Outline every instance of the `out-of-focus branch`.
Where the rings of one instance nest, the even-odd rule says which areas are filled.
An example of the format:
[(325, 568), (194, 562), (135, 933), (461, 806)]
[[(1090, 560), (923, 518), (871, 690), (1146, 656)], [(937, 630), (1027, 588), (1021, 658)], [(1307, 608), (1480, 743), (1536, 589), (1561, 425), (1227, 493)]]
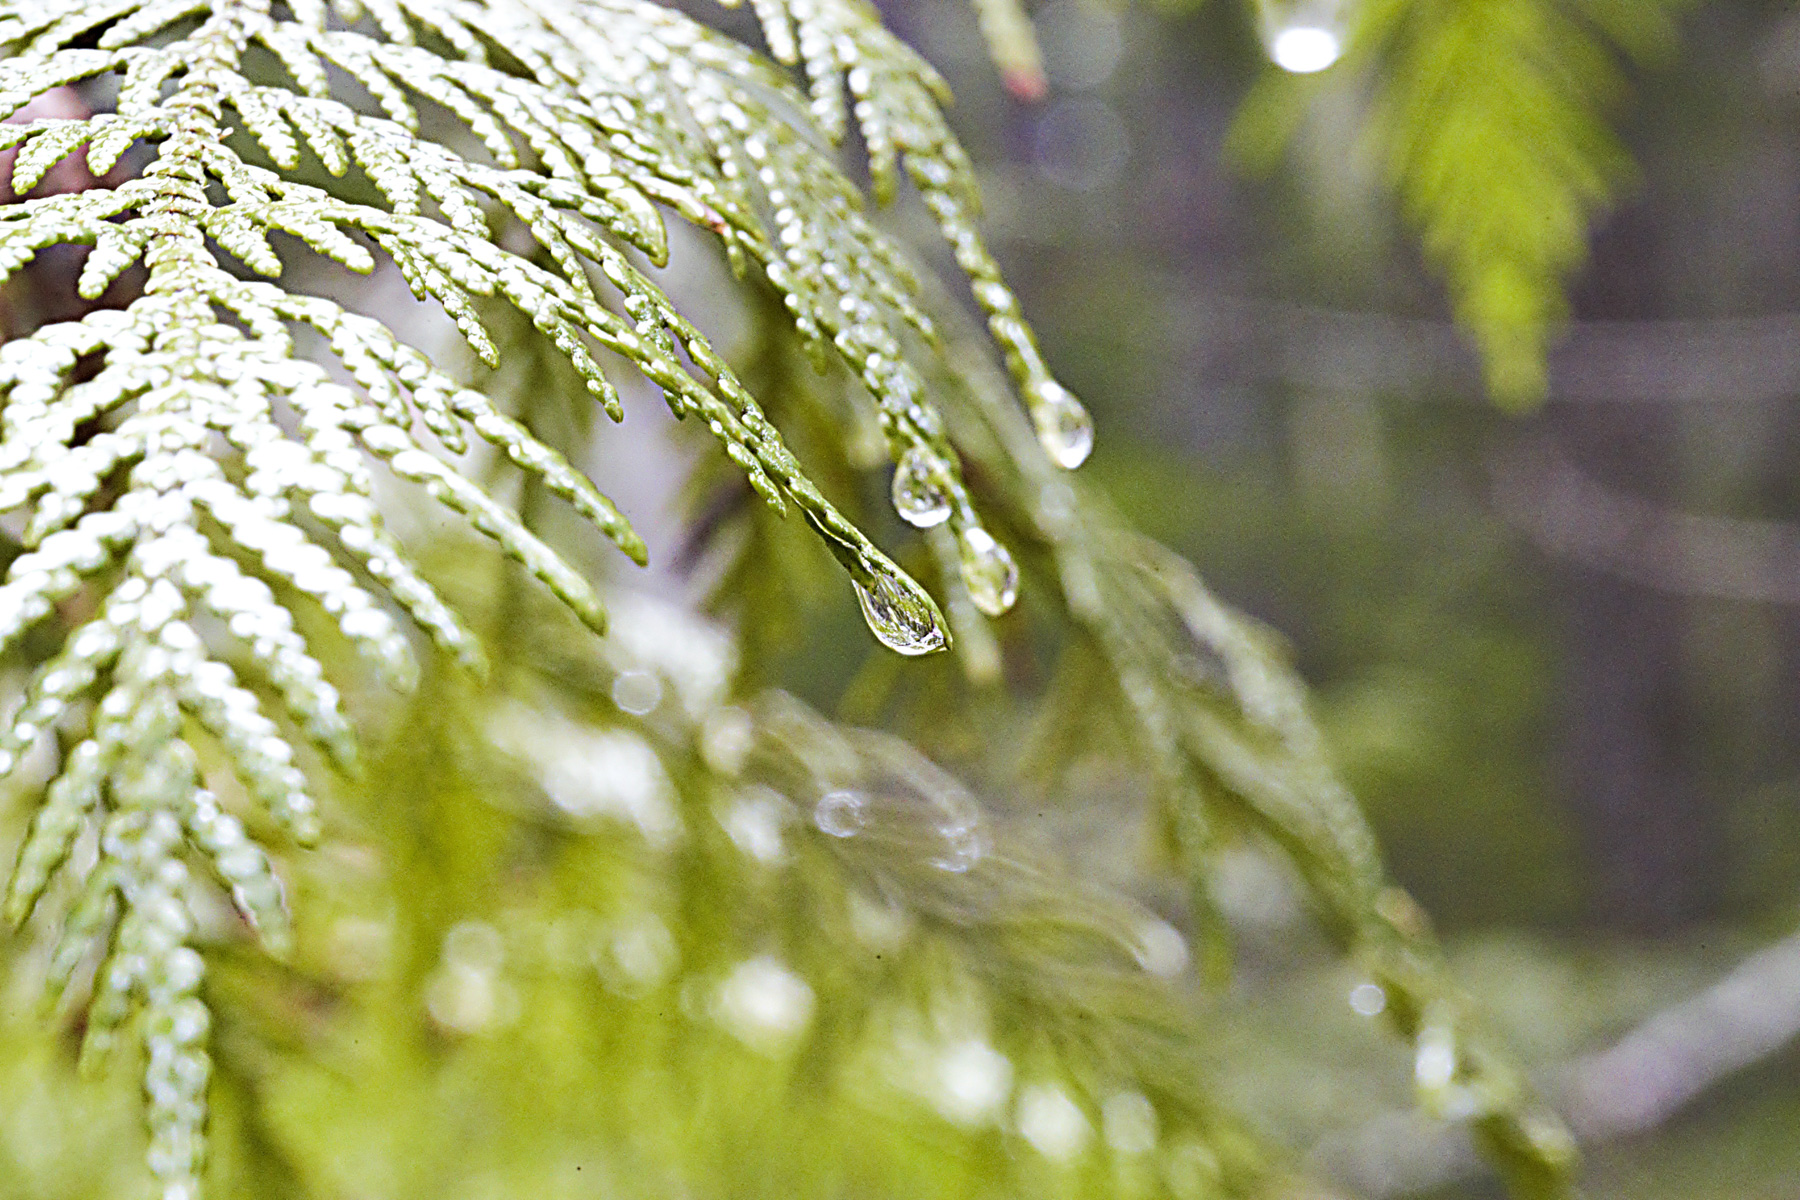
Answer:
[[(1451, 322), (1201, 293), (1172, 278), (1162, 281), (1166, 325), (1159, 335), (1191, 364), (1188, 385), (1213, 394), (1224, 388), (1275, 381), (1326, 392), (1346, 391), (1485, 402), (1473, 353)], [(1576, 322), (1567, 326), (1549, 356), (1550, 402), (1736, 405), (1776, 402), (1800, 395), (1800, 313), (1779, 313), (1748, 318)]]
[[(1707, 989), (1650, 1017), (1608, 1049), (1579, 1057), (1541, 1073), (1541, 1085), (1583, 1144), (1594, 1144), (1653, 1130), (1728, 1076), (1782, 1049), (1800, 1034), (1800, 932), (1750, 956)], [(1424, 1190), (1483, 1169), (1462, 1127), (1441, 1124), (1410, 1110), (1385, 1113), (1355, 1129), (1326, 1137), (1312, 1150), (1312, 1166), (1321, 1174), (1371, 1198)]]
[(1707, 990), (1648, 1019), (1610, 1049), (1578, 1059), (1565, 1068), (1549, 1090), (1561, 1098), (1572, 1127), (1582, 1139), (1598, 1141), (1640, 1132), (1659, 1125), (1718, 1081), (1782, 1048), (1800, 1033), (1800, 933), (1753, 954)]
[(1490, 459), (1494, 503), (1505, 519), (1545, 552), (1660, 589), (1687, 594), (1800, 605), (1800, 528), (1784, 522), (1700, 516), (1673, 509), (1608, 488), (1584, 472), (1549, 439), (1527, 440)]

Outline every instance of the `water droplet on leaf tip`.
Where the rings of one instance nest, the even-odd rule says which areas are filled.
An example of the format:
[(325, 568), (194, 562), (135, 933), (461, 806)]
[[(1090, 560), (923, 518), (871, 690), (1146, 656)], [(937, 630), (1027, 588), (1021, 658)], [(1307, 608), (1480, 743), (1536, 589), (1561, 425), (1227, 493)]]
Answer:
[(972, 602), (989, 616), (999, 616), (1011, 609), (1017, 599), (1018, 569), (1009, 551), (979, 526), (972, 526), (961, 533), (961, 572)]
[(1039, 440), (1049, 457), (1060, 467), (1073, 470), (1086, 460), (1093, 448), (1094, 430), (1091, 416), (1077, 398), (1064, 386), (1052, 379), (1044, 379), (1028, 389), (1027, 397), (1033, 421)]
[(1151, 919), (1140, 927), (1133, 952), (1140, 966), (1150, 974), (1172, 979), (1185, 969), (1189, 960), (1189, 949), (1185, 938), (1173, 926), (1159, 919)]
[(906, 451), (897, 465), (892, 482), (892, 500), (897, 513), (910, 524), (919, 528), (929, 528), (940, 524), (951, 515), (951, 501), (933, 477), (933, 459), (924, 451), (916, 447)]
[(917, 656), (943, 649), (949, 643), (945, 631), (928, 604), (917, 597), (908, 595), (892, 577), (877, 576), (872, 588), (857, 581), (855, 589), (865, 620), (871, 631), (882, 644), (902, 655)]

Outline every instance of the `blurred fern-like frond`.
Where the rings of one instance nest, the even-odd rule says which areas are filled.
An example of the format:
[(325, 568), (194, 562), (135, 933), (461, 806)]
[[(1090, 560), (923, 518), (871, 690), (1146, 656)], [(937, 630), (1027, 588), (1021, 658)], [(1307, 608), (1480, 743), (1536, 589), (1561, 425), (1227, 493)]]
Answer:
[[(397, 1199), (539, 1188), (567, 1195), (738, 1197), (1120, 1195), (1177, 1200), (1314, 1196), (1207, 1091), (1198, 1017), (1170, 985), (1186, 966), (1183, 937), (1152, 911), (1033, 854), (960, 783), (895, 737), (833, 724), (784, 692), (741, 692), (733, 681), (731, 638), (668, 604), (615, 594), (619, 630), (596, 656), (565, 617), (534, 598), (505, 645), (510, 665), (501, 698), (458, 671), (433, 672), (368, 762), (369, 785), (347, 798), (342, 853), (297, 865), (297, 949), (278, 975), (266, 959), (220, 945), (210, 991), (220, 1004), (218, 1089), (230, 1096), (214, 1179), (249, 1190), (285, 1178), (301, 1195), (367, 1191)], [(0, 1139), (22, 1122), (57, 1123), (36, 1093), (0, 1117)], [(483, 611), (469, 586), (487, 560), (459, 553), (462, 607)]]
[[(575, 828), (534, 877), (513, 885), (518, 921), (502, 906), (426, 927), (428, 1019), (468, 1042), (466, 1067), (495, 1080), (518, 1074), (517, 1052), (534, 1033), (483, 1000), (481, 976), (518, 990), (518, 1012), (546, 1015), (571, 1002), (605, 1009), (576, 1040), (588, 1053), (571, 1074), (604, 1078), (616, 1136), (637, 1160), (614, 1187), (635, 1194), (830, 1196), (852, 1191), (952, 1197), (982, 1190), (1179, 1196), (1279, 1194), (1284, 1173), (1205, 1095), (1189, 1023), (1162, 984), (1183, 965), (1181, 937), (1148, 910), (1033, 861), (956, 780), (892, 736), (833, 725), (784, 693), (737, 694), (729, 682), (730, 641), (684, 615), (636, 601), (653, 638), (621, 638), (601, 663), (560, 652), (548, 637), (518, 647), (535, 677), (506, 708), (454, 687), (431, 701), (446, 733), (474, 720), (488, 735), (424, 772), (411, 751), (386, 768), (426, 806), (452, 804), (471, 778), (519, 806), (509, 819)], [(576, 933), (573, 960), (545, 944), (535, 906), (549, 904)], [(468, 920), (492, 924), (502, 954), (467, 964)], [(323, 1070), (304, 1076), (312, 1112), (345, 1098)], [(577, 1105), (582, 1088), (570, 1077), (560, 1095)]]
[(1237, 156), (1250, 164), (1267, 164), (1301, 125), (1312, 98), (1343, 87), (1361, 98), (1363, 152), (1383, 170), (1406, 221), (1417, 231), (1428, 261), (1444, 276), (1455, 315), (1479, 350), (1491, 396), (1506, 407), (1530, 407), (1545, 394), (1547, 349), (1566, 313), (1564, 283), (1585, 258), (1589, 226), (1632, 175), (1630, 156), (1609, 123), (1625, 88), (1627, 63), (1653, 63), (1671, 52), (1681, 0), (1628, 4), (1607, 0), (1359, 0), (1348, 5), (1347, 40), (1343, 60), (1318, 76), (1269, 71), (1248, 97), (1233, 136)]

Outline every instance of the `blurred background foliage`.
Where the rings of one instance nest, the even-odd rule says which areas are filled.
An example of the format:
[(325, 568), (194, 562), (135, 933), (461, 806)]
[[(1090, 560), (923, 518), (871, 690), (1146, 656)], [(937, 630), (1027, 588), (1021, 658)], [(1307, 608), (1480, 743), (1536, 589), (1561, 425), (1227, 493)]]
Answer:
[[(1789, 946), (1800, 903), (1800, 486), (1800, 19), (1772, 0), (1674, 4), (1566, 0), (1373, 0), (1361, 6), (1057, 0), (1032, 8), (1045, 86), (993, 72), (975, 14), (957, 0), (885, 0), (883, 17), (951, 80), (954, 124), (981, 170), (989, 234), (1057, 369), (1093, 409), (1102, 434), (1083, 476), (1127, 521), (1196, 563), (1215, 592), (1289, 639), (1332, 756), (1379, 834), (1390, 870), (1444, 932), (1454, 973), (1589, 1145), (1584, 1186), (1596, 1198), (1800, 1196), (1800, 974)], [(491, 692), (446, 671), (406, 705), (362, 697), (382, 731), (369, 780), (336, 796), (342, 840), (288, 864), (303, 948), (287, 967), (254, 956), (221, 910), (214, 931), (216, 1194), (284, 1196), (1215, 1194), (1498, 1196), (1457, 1133), (1409, 1111), (1414, 1052), (1352, 1011), (1370, 964), (1342, 960), (1307, 906), (1306, 884), (1251, 824), (1225, 832), (1204, 878), (1179, 879), (1150, 814), (1155, 782), (1105, 753), (1127, 738), (1056, 601), (1032, 586), (991, 634), (959, 623), (960, 658), (908, 663), (877, 652), (814, 539), (761, 513), (685, 433), (639, 409), (620, 430), (541, 411), (617, 488), (661, 565), (639, 617), (685, 655), (646, 662), (630, 644), (593, 650), (504, 567), (457, 543), (438, 560), (510, 653)], [(72, 1030), (42, 1021), (27, 949), (7, 941), (0, 1025), (0, 1196), (48, 1200), (124, 1193), (141, 1152), (130, 1073), (75, 1083)], [(815, 375), (765, 311), (732, 300), (723, 266), (692, 254), (669, 289), (712, 327), (826, 491), (938, 591), (929, 538), (903, 539), (843, 379)], [(966, 793), (878, 735), (843, 735), (813, 713), (901, 733), (981, 797), (982, 871), (905, 870), (957, 852)], [(858, 838), (840, 838), (779, 796), (831, 791), (832, 769), (861, 772)], [(1036, 581), (1053, 567), (977, 451), (969, 480)], [(1342, 35), (1342, 59), (1303, 75), (1272, 66), (1273, 37), (1304, 18)], [(749, 776), (703, 713), (729, 691), (761, 732)], [(1196, 948), (1175, 990), (1131, 982), (1171, 926)], [(1130, 1174), (1147, 1104), (1169, 1149), (1154, 1179)], [(868, 1068), (874, 1044), (914, 1048), (923, 1083)], [(925, 214), (903, 201), (886, 219), (929, 255)], [(907, 997), (938, 997), (931, 1028), (906, 1028)], [(657, 604), (702, 602), (732, 636)], [(528, 396), (553, 365), (508, 363)], [(1053, 1171), (1090, 1140), (1116, 1152)], [(26, 813), (0, 808), (10, 846)]]
[[(1130, 9), (1067, 2), (1040, 15), (1052, 100), (1036, 110), (1007, 104), (959, 45), (954, 5), (921, 6), (916, 30), (947, 63), (987, 186), (1002, 258), (1105, 433), (1090, 469), (1130, 520), (1199, 563), (1215, 589), (1292, 638), (1336, 757), (1378, 830), (1392, 870), (1448, 933), (1464, 978), (1533, 1056), (1565, 1061), (1694, 991), (1751, 945), (1793, 930), (1800, 865), (1800, 631), (1795, 594), (1800, 192), (1800, 26), (1786, 4), (1374, 4), (1375, 32), (1322, 73), (1292, 76), (1268, 64), (1267, 25), (1233, 4)], [(1448, 100), (1410, 118), (1447, 142), (1472, 187), (1529, 188), (1508, 144), (1454, 130), (1455, 107), (1498, 79), (1440, 63), (1438, 81), (1379, 75), (1370, 62), (1468, 21), (1472, 40), (1518, 27), (1531, 9), (1589, 43), (1572, 59), (1530, 56), (1575, 105), (1563, 136), (1601, 139), (1603, 170), (1534, 205), (1510, 191), (1464, 202), (1508, 226), (1543, 270), (1524, 286), (1548, 351), (1539, 402), (1524, 416), (1502, 415), (1490, 401), (1526, 395), (1469, 304), (1469, 268), (1505, 269), (1504, 255), (1445, 246), (1416, 172), (1429, 146), (1397, 139), (1395, 101)], [(1800, 1187), (1800, 1059), (1788, 1048), (1680, 1113), (1590, 1156), (1590, 1190), (1618, 1196), (1793, 1196)], [(1245, 1008), (1265, 1033), (1344, 1044), (1267, 1001), (1307, 978), (1297, 966)], [(1369, 1096), (1356, 1074), (1338, 1091), (1319, 1084), (1311, 1117)]]

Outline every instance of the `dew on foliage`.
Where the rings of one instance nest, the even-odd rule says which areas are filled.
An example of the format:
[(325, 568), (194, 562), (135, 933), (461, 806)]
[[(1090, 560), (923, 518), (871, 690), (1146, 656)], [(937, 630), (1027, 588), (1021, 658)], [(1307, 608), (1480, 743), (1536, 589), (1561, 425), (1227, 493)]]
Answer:
[(1016, 601), (1019, 575), (1017, 566), (1010, 553), (985, 530), (976, 525), (961, 531), (959, 545), (962, 576), (975, 605), (990, 616), (999, 616), (1008, 611)]
[(1077, 398), (1065, 387), (1053, 379), (1044, 378), (1027, 389), (1026, 400), (1040, 443), (1053, 462), (1066, 469), (1078, 468), (1091, 453), (1094, 441), (1094, 429), (1091, 416)]
[(921, 655), (944, 649), (948, 644), (948, 637), (940, 621), (919, 598), (906, 593), (898, 582), (887, 576), (875, 576), (871, 586), (858, 581), (854, 586), (865, 620), (877, 639), (890, 649), (907, 656)]
[(933, 456), (922, 449), (915, 447), (905, 452), (895, 469), (891, 488), (892, 502), (898, 514), (908, 523), (919, 528), (929, 528), (943, 523), (951, 514), (952, 507), (950, 498), (933, 477), (936, 465)]

